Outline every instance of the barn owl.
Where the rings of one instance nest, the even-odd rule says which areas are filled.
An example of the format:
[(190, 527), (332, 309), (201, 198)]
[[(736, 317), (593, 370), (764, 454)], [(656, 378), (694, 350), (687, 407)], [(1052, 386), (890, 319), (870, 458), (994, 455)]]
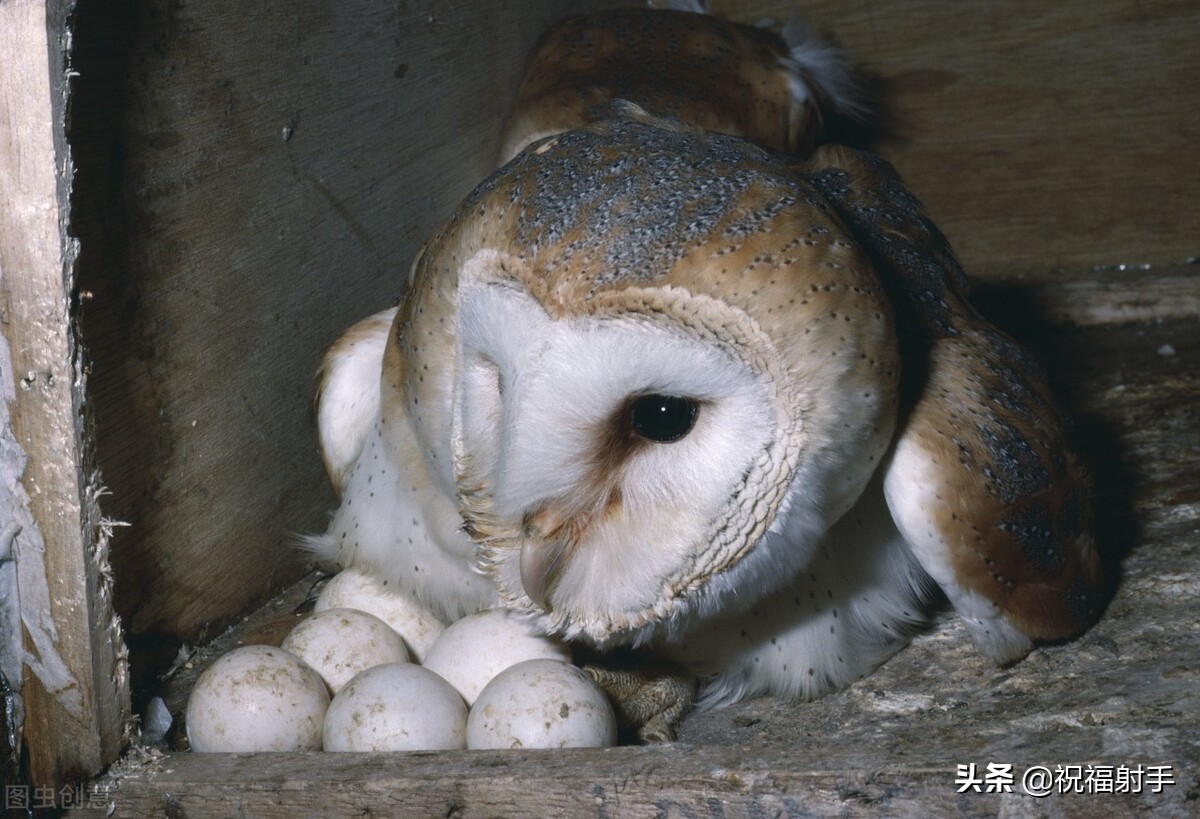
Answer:
[(511, 145), (529, 143), (471, 194), (420, 250), (402, 304), (355, 325), (329, 351), (322, 372), (319, 413), (322, 453), (341, 504), (316, 548), (336, 566), (359, 565), (380, 575), (448, 621), (497, 603), (527, 614), (546, 632), (604, 651), (635, 646), (702, 679), (701, 702), (716, 705), (759, 694), (811, 699), (867, 674), (898, 649), (924, 621), (938, 588), (950, 599), (980, 649), (999, 664), (1015, 661), (1037, 641), (1076, 635), (1096, 617), (1101, 592), (1086, 476), (1070, 451), (1044, 378), (1029, 356), (970, 307), (962, 272), (945, 241), (887, 162), (847, 148), (825, 145), (805, 157), (785, 153), (790, 119), (756, 144), (738, 130), (646, 113), (643, 106), (622, 103), (588, 114), (581, 126), (526, 139), (534, 118), (512, 118)]

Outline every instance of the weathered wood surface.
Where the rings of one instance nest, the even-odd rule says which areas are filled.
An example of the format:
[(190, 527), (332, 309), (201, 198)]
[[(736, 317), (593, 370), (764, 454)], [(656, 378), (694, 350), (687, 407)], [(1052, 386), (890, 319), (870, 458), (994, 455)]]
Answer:
[(1200, 263), (1180, 267), (1130, 270), (1118, 268), (1080, 274), (1061, 273), (1019, 277), (978, 283), (974, 297), (977, 304), (1000, 313), (1023, 326), (1066, 326), (1083, 327), (1155, 321), (1184, 320), (1200, 315)]
[(876, 147), (895, 163), (953, 243), (970, 274), (986, 278), (1124, 264), (1178, 265), (1200, 254), (1200, 198), (1194, 194), (1200, 167), (1195, 148), (1200, 141), (1200, 51), (1194, 44), (1200, 26), (1200, 3), (1166, 0), (1132, 3), (1116, 0), (878, 3), (871, 0), (712, 0), (713, 9), (750, 22), (768, 15), (782, 21), (797, 12), (819, 32), (833, 34), (882, 85), (892, 135)]
[[(71, 166), (63, 128), (66, 74), (63, 35), (68, 3), (47, 4), (38, 0), (0, 1), (0, 327), (0, 399), (8, 405), (0, 415), (0, 547), (5, 565), (1, 567), (0, 666), (11, 687), (21, 689), (29, 775), (41, 787), (97, 773), (119, 754), (129, 707), (129, 690), (119, 623), (113, 617), (107, 559), (107, 526), (100, 518), (97, 486), (84, 442), (83, 383), (69, 308), (75, 250), (66, 229)], [(20, 722), (20, 701), (15, 701), (14, 722)], [(21, 725), (11, 725), (20, 741)]]
[(304, 571), (294, 533), (323, 529), (333, 500), (321, 467), (311, 409), (320, 355), (346, 325), (395, 301), (418, 243), (493, 166), (498, 128), (514, 95), (526, 51), (547, 23), (573, 10), (606, 4), (548, 0), (515, 4), (304, 0), (253, 6), (231, 0), (166, 3), (84, 3), (76, 15), (71, 137), (78, 164), (75, 224), (82, 243), (80, 287), (92, 295), (82, 308), (82, 326), (93, 364), (92, 392), (101, 465), (113, 495), (104, 502), (109, 515), (132, 524), (113, 543), (118, 605), (143, 670), (153, 671), (157, 661), (143, 653), (197, 639), (211, 622), (222, 626)]
[[(1099, 540), (1120, 583), (1101, 622), (1074, 643), (1041, 647), (1028, 659), (1008, 669), (994, 669), (973, 647), (960, 624), (948, 615), (875, 674), (836, 695), (803, 705), (763, 699), (689, 717), (675, 746), (563, 752), (480, 752), (398, 755), (209, 755), (178, 753), (144, 765), (131, 762), (100, 781), (116, 816), (229, 815), (239, 810), (254, 816), (425, 815), (741, 816), (870, 815), (935, 816), (1189, 816), (1200, 803), (1200, 628), (1196, 604), (1200, 574), (1200, 318), (1144, 324), (1047, 331), (1024, 324), (1025, 315), (1001, 313), (997, 317), (1031, 344), (1049, 368), (1077, 422), (1078, 442), (1097, 478)], [(1021, 793), (1020, 778), (1030, 766), (1090, 765), (1116, 772), (1120, 766), (1171, 766), (1172, 782), (1159, 793), (1053, 795), (1041, 800)], [(957, 793), (957, 766), (972, 764), (982, 776), (989, 764), (1012, 764), (1016, 780), (1013, 794)], [(244, 639), (267, 639), (271, 622), (285, 624), (308, 590), (302, 587), (248, 626)]]
[[(824, 749), (821, 739), (796, 741), (775, 748), (729, 741), (720, 746), (547, 751), (380, 754), (175, 755), (143, 766), (136, 774), (107, 782), (111, 815), (106, 807), (88, 813), (118, 817), (185, 816), (324, 817), (358, 816), (537, 817), (723, 817), (902, 816), (1033, 816), (1126, 817), (1143, 811), (1158, 816), (1186, 816), (1184, 788), (1171, 785), (1158, 794), (1096, 796), (1076, 794), (1039, 799), (1017, 792), (1005, 794), (956, 793), (954, 760), (980, 759), (988, 750), (968, 736), (951, 745), (931, 743), (900, 758), (866, 766), (871, 749)], [(1057, 763), (1053, 747), (1030, 758)], [(1085, 759), (1071, 754), (1072, 763)]]

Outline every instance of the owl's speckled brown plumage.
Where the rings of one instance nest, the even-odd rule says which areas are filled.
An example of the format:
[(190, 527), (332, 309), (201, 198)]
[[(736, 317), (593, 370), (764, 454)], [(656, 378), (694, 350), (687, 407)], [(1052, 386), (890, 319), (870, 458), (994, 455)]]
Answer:
[[(820, 132), (824, 115), (837, 106), (835, 96), (839, 91), (823, 81), (828, 70), (793, 59), (793, 49), (800, 48), (770, 28), (743, 25), (712, 16), (676, 11), (647, 12), (641, 9), (620, 9), (567, 18), (545, 32), (532, 52), (503, 144), (502, 157), (506, 161), (535, 139), (607, 117), (615, 99), (631, 103), (657, 115), (688, 122), (708, 132), (737, 135), (774, 150), (795, 153), (810, 150)], [(825, 47), (823, 58), (838, 58), (838, 53)]]
[[(568, 20), (549, 32), (533, 55), (504, 143), (519, 154), (477, 188), (423, 247), (401, 306), (357, 325), (329, 354), (322, 393), (322, 447), (343, 501), (320, 547), (338, 563), (368, 566), (448, 619), (499, 602), (532, 615), (544, 629), (600, 647), (645, 646), (704, 678), (709, 703), (767, 692), (790, 697), (814, 697), (868, 673), (900, 647), (926, 614), (933, 580), (947, 593), (979, 646), (997, 662), (1013, 661), (1039, 640), (1073, 636), (1093, 621), (1101, 604), (1100, 572), (1091, 540), (1088, 480), (1069, 449), (1046, 380), (1029, 356), (970, 307), (964, 276), (945, 241), (886, 161), (831, 145), (804, 157), (774, 152), (809, 148), (829, 88), (846, 87), (819, 48), (699, 15), (629, 10)], [(634, 416), (644, 398), (690, 405), (693, 419), (668, 436), (649, 434)]]
[[(1087, 475), (1067, 444), (1063, 423), (1041, 368), (1018, 344), (982, 318), (968, 301), (966, 279), (943, 238), (886, 161), (832, 146), (796, 168), (834, 202), (876, 263), (899, 315), (909, 401), (893, 468), (895, 497), (911, 491), (912, 473), (921, 470), (937, 475), (904, 510), (893, 509), (904, 533), (925, 566), (946, 588), (956, 603), (972, 593), (991, 605), (979, 613), (963, 612), (977, 638), (985, 645), (996, 644), (987, 631), (988, 609), (1029, 639), (1059, 639), (1077, 634), (1096, 619), (1102, 600), (1102, 576), (1091, 534), (1091, 495)], [(1029, 646), (1017, 637), (1013, 649), (993, 652), (1004, 661), (1021, 655)]]

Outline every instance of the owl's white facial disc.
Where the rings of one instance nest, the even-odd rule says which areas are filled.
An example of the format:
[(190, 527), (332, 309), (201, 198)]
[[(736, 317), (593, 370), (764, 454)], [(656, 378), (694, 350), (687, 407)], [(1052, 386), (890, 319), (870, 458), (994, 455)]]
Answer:
[[(737, 508), (741, 489), (780, 433), (768, 378), (737, 357), (682, 327), (636, 313), (576, 314), (553, 319), (531, 294), (515, 282), (460, 282), (458, 322), (458, 370), (454, 392), (454, 450), (461, 506), (468, 530), (480, 545), (481, 560), (508, 605), (541, 612), (559, 632), (598, 640), (635, 624), (713, 563), (714, 535), (746, 512)], [(656, 412), (669, 416), (655, 427)]]

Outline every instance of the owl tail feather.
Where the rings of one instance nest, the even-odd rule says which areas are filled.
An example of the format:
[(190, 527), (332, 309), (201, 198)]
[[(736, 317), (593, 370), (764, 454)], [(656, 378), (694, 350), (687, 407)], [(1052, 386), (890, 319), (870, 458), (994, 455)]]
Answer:
[[(799, 104), (808, 103), (857, 120), (864, 120), (870, 116), (871, 108), (860, 80), (851, 68), (845, 52), (840, 48), (823, 40), (797, 15), (792, 15), (784, 25), (778, 26), (773, 18), (765, 18), (754, 25), (759, 28), (776, 31), (786, 44), (790, 56), (780, 60), (793, 78), (792, 97)], [(650, 8), (706, 15), (713, 15), (707, 0), (646, 0)]]
[(789, 56), (780, 60), (790, 74), (793, 98), (798, 105), (809, 104), (815, 108), (860, 121), (866, 121), (872, 113), (869, 97), (861, 78), (852, 68), (846, 53), (843, 49), (819, 37), (814, 30), (798, 17), (794, 16), (778, 31), (789, 49)]

